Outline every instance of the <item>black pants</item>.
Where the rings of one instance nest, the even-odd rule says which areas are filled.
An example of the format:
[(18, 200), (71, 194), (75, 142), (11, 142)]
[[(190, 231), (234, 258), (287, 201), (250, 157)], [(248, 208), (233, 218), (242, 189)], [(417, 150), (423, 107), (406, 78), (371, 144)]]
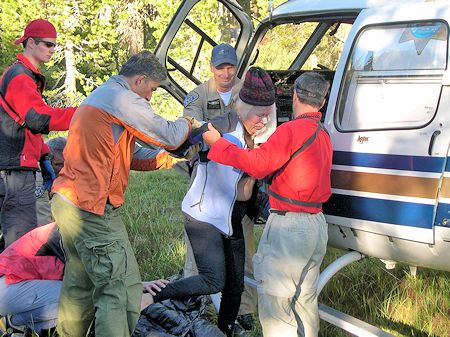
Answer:
[(5, 241), (5, 248), (29, 231), (37, 226), (36, 202), (35, 191), (35, 172), (24, 170), (12, 170), (8, 171), (0, 171), (0, 220), (1, 228)]
[(233, 236), (225, 237), (213, 226), (196, 220), (186, 215), (185, 229), (191, 243), (199, 275), (178, 280), (170, 283), (159, 293), (154, 297), (155, 303), (169, 298), (180, 299), (199, 295), (212, 294), (222, 291), (222, 297), (218, 320), (218, 326), (223, 332), (232, 329), (237, 316), (244, 287), (244, 271), (245, 249), (242, 225), (242, 219), (245, 213), (245, 203), (236, 202), (232, 216)]

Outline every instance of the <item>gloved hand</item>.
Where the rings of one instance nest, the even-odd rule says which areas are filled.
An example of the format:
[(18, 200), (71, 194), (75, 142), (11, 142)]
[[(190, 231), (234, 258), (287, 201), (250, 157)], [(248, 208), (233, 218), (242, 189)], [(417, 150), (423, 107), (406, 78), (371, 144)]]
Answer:
[(196, 157), (198, 153), (202, 148), (203, 144), (202, 143), (198, 143), (189, 147), (189, 148), (186, 155), (185, 156), (186, 160), (191, 161)]
[(186, 156), (191, 146), (192, 146), (201, 142), (202, 142), (202, 133), (207, 130), (207, 125), (205, 122), (202, 126), (196, 129), (193, 129), (186, 141), (176, 149), (172, 150), (167, 150), (171, 155), (180, 158), (186, 158)]
[(56, 176), (50, 161), (47, 157), (43, 157), (40, 161), (40, 166), (43, 179), (43, 185), (46, 190), (50, 191), (54, 180), (56, 179)]

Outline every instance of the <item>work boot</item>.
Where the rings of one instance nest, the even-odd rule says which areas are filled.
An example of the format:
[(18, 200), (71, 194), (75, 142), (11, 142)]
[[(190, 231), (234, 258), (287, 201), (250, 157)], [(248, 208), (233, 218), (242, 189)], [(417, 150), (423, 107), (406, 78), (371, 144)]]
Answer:
[(32, 332), (24, 325), (16, 325), (11, 322), (11, 315), (7, 315), (5, 319), (5, 324), (7, 336), (12, 337), (30, 337), (32, 336)]
[(254, 325), (253, 315), (251, 314), (245, 314), (237, 316), (237, 320), (239, 324), (244, 330), (249, 331), (253, 329)]
[(234, 324), (225, 324), (227, 325), (218, 324), (218, 328), (227, 336), (225, 337), (233, 337), (233, 334), (235, 326)]

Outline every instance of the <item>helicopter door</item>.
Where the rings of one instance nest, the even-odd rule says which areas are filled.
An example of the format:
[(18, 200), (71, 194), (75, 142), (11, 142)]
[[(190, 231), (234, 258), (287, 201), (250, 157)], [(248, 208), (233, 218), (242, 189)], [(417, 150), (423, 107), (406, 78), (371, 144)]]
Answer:
[(444, 84), (448, 67), (448, 54), (449, 30), (447, 21), (450, 17), (448, 5), (422, 4), (363, 11), (355, 22), (345, 45), (332, 88), (325, 124), (330, 133), (334, 149), (332, 177), (333, 195), (325, 208), (327, 222), (387, 236), (432, 244), (434, 240), (435, 211), (445, 204), (445, 213), (450, 209), (450, 188), (443, 189), (439, 208), (436, 202), (441, 183), (445, 187), (449, 186), (450, 169), (446, 168), (450, 134), (450, 87)]
[(212, 48), (219, 43), (228, 43), (235, 47), (239, 61), (251, 37), (253, 27), (250, 17), (245, 13), (240, 5), (234, 0), (203, 1), (197, 0), (184, 0), (178, 9), (155, 50), (155, 54), (168, 71), (168, 80), (161, 85), (174, 96), (178, 101), (182, 102), (186, 94), (211, 76), (209, 64)]

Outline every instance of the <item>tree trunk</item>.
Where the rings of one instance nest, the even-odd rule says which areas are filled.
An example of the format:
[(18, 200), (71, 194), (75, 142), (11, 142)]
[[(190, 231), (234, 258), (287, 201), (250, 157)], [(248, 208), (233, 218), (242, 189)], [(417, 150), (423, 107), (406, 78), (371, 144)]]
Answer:
[(247, 14), (249, 15), (253, 14), (251, 12), (251, 0), (237, 0), (237, 1), (242, 7)]
[(66, 93), (66, 97), (70, 100), (73, 100), (76, 96), (76, 72), (74, 52), (74, 45), (71, 40), (67, 40), (65, 46), (64, 52), (65, 56), (66, 75), (64, 85)]

